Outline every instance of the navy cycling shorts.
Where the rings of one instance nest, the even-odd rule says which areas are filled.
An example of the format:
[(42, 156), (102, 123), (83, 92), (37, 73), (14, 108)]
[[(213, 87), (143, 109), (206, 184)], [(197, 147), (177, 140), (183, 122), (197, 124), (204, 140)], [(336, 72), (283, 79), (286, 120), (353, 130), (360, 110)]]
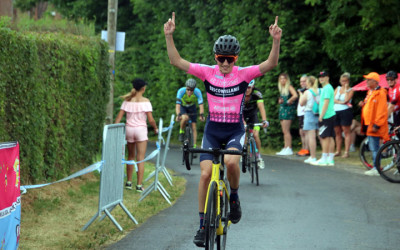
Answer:
[(182, 106), (181, 104), (180, 108), (180, 112), (182, 115), (185, 114), (189, 114), (189, 118), (191, 122), (196, 123), (197, 121), (197, 110), (196, 105), (188, 106)]
[[(205, 149), (222, 148), (222, 145), (227, 145), (223, 148), (227, 149), (230, 148), (235, 148), (239, 150), (242, 150), (244, 144), (245, 136), (245, 131), (243, 123), (221, 123), (213, 122), (208, 120), (205, 126), (203, 138), (202, 143), (202, 148)], [(213, 154), (202, 153), (200, 156), (200, 162), (206, 160), (213, 160)]]

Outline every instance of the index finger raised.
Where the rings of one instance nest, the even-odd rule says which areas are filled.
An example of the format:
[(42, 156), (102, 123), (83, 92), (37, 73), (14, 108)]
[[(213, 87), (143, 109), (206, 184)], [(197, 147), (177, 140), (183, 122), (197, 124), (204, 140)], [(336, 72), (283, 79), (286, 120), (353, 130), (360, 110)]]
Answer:
[(276, 16), (274, 25), (278, 25), (278, 16)]
[(175, 23), (175, 12), (172, 12), (172, 22)]

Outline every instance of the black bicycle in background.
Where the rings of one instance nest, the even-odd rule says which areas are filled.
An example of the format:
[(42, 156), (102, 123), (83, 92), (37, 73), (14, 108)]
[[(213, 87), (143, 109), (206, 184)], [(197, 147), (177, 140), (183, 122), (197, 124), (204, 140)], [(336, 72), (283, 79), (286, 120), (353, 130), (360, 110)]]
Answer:
[[(184, 135), (183, 145), (183, 147), (185, 142), (186, 142), (190, 148), (193, 148), (194, 143), (193, 134), (192, 124), (189, 119), (189, 121), (186, 124)], [(191, 152), (189, 152), (189, 160), (190, 164), (193, 164), (193, 160), (195, 157), (195, 153)], [(185, 160), (183, 157), (182, 162), (183, 165), (185, 161)]]
[[(189, 119), (186, 123), (183, 139), (182, 144), (182, 146), (184, 146), (184, 142), (186, 141), (191, 149), (194, 145), (194, 139), (193, 135), (192, 122), (189, 117)], [(189, 152), (189, 158), (190, 164), (193, 164), (193, 159), (196, 158), (196, 154), (191, 152)], [(189, 115), (188, 116), (196, 115), (196, 113), (189, 113), (185, 115)], [(185, 160), (183, 157), (182, 160), (182, 166), (185, 162)]]
[[(249, 171), (251, 179), (251, 183), (254, 183), (254, 179), (255, 180), (257, 187), (259, 184), (259, 178), (258, 169), (259, 171), (258, 163), (258, 159), (257, 154), (259, 151), (256, 145), (256, 142), (254, 137), (254, 133), (253, 131), (255, 126), (263, 126), (263, 123), (257, 123), (253, 124), (248, 122), (245, 126), (246, 132), (246, 143), (244, 147), (243, 148), (243, 152), (245, 152), (244, 156), (242, 158), (242, 172), (245, 173), (247, 169), (247, 171)], [(266, 133), (266, 128), (264, 128), (264, 132)]]

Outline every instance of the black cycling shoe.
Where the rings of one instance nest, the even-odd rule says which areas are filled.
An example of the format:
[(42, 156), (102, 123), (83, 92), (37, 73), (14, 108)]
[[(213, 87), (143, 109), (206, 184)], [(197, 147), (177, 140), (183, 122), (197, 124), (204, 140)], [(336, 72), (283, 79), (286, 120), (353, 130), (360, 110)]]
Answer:
[(229, 220), (234, 224), (238, 223), (240, 221), (242, 213), (239, 199), (236, 201), (230, 201), (230, 207)]
[(194, 241), (193, 239), (194, 244), (198, 247), (205, 247), (205, 230), (206, 229), (203, 228), (199, 229), (194, 237)]

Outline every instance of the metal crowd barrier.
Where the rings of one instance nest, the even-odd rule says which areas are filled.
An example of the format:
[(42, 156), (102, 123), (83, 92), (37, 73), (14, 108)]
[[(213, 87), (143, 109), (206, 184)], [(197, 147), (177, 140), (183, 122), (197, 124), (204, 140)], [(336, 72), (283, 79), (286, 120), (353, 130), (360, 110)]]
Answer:
[(165, 161), (171, 134), (173, 123), (174, 114), (173, 116), (172, 114), (171, 121), (171, 125), (165, 130), (163, 128), (163, 121), (160, 117), (159, 128), (158, 142), (161, 146), (161, 144), (163, 140), (162, 136), (162, 132), (169, 130), (167, 141), (164, 153), (163, 165), (160, 165), (160, 154), (157, 155), (157, 159), (155, 167), (155, 171), (146, 179), (146, 181), (154, 176), (154, 180), (152, 184), (146, 188), (147, 189), (143, 192), (139, 201), (141, 201), (148, 196), (151, 192), (155, 191), (159, 191), (160, 193), (169, 204), (172, 204), (170, 200), (170, 196), (163, 186), (159, 180), (159, 173), (162, 172), (165, 176), (171, 186), (172, 184), (172, 178), (169, 174), (164, 165)]
[(128, 210), (123, 203), (124, 177), (124, 169), (121, 165), (121, 158), (124, 159), (125, 151), (125, 124), (120, 123), (120, 124), (105, 125), (103, 133), (103, 140), (102, 159), (103, 163), (100, 182), (99, 203), (98, 211), (82, 229), (82, 231), (86, 230), (94, 221), (97, 218), (104, 212), (121, 232), (122, 228), (110, 213), (118, 204), (135, 224), (139, 224), (138, 223)]

